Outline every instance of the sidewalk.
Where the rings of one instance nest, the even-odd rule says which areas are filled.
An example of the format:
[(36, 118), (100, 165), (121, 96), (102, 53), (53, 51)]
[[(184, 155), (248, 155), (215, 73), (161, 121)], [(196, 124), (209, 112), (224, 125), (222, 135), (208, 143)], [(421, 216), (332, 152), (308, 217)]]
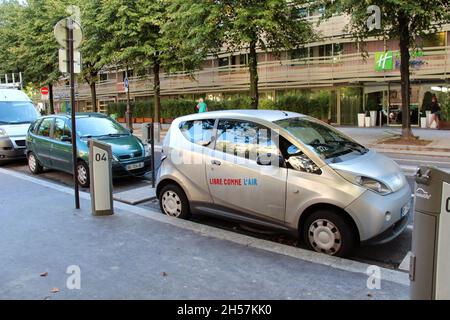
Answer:
[[(115, 202), (115, 215), (107, 217), (95, 217), (91, 215), (89, 196), (83, 193), (81, 198), (81, 210), (75, 210), (71, 189), (0, 168), (0, 259), (2, 266), (0, 277), (0, 299), (389, 299), (409, 299), (409, 290), (406, 274), (381, 268), (381, 290), (367, 290), (366, 265), (249, 237), (187, 221), (170, 218), (159, 213)], [(81, 268), (81, 289), (70, 290), (65, 286), (69, 275), (66, 271), (71, 264)], [(59, 292), (51, 293), (52, 288), (58, 288)]]
[(419, 137), (422, 140), (427, 140), (431, 141), (429, 145), (423, 146), (398, 145), (390, 144), (382, 144), (383, 140), (401, 135), (401, 128), (383, 127), (370, 128), (348, 127), (335, 127), (339, 130), (343, 132), (362, 144), (378, 151), (393, 153), (403, 153), (419, 155), (425, 155), (446, 156), (450, 157), (450, 131), (446, 130), (425, 129), (415, 128), (412, 129), (414, 135)]

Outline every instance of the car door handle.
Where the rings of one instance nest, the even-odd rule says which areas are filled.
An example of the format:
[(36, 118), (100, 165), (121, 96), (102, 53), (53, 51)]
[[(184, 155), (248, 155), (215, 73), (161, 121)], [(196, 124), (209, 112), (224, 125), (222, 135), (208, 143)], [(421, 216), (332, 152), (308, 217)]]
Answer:
[(220, 166), (221, 164), (221, 162), (217, 160), (211, 160), (211, 164), (213, 165)]

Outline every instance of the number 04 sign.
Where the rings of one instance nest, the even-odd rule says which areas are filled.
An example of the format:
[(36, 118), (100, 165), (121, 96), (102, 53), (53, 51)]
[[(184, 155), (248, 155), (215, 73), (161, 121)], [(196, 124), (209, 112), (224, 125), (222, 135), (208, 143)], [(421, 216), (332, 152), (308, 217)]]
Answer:
[(111, 164), (112, 154), (111, 146), (107, 144), (93, 140), (89, 140), (89, 157), (90, 179), (91, 179), (90, 184), (92, 211), (92, 215), (113, 215), (112, 183), (112, 168)]

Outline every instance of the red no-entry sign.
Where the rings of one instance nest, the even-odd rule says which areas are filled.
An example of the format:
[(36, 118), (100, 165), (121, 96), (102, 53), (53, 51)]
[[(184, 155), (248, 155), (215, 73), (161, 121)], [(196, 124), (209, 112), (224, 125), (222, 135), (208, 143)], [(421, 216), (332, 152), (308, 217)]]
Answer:
[(49, 89), (47, 87), (43, 87), (40, 89), (41, 95), (48, 95), (49, 93)]

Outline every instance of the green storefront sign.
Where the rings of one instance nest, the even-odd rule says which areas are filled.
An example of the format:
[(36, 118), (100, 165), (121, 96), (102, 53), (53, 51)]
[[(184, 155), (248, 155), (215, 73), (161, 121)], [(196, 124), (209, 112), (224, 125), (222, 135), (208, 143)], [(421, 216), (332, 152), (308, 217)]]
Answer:
[(379, 71), (392, 70), (394, 69), (394, 55), (392, 51), (388, 51), (386, 52), (376, 52), (375, 55), (375, 71)]

